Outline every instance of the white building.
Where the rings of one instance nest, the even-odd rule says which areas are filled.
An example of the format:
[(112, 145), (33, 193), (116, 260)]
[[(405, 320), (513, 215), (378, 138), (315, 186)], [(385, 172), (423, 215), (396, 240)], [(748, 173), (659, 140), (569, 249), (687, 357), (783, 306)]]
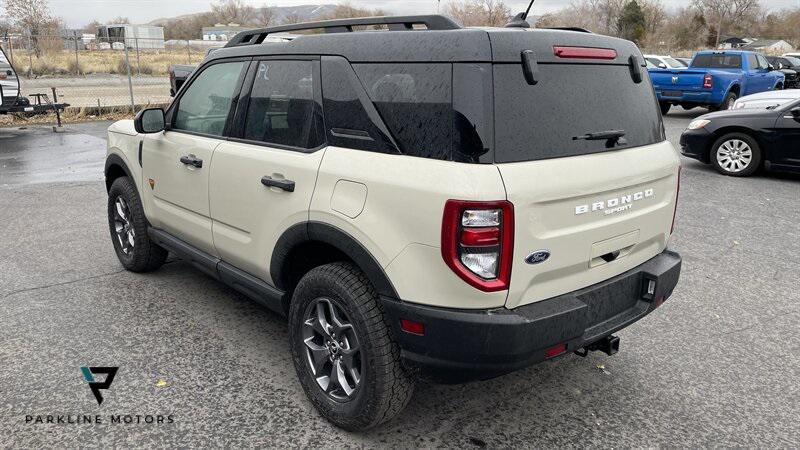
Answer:
[(102, 43), (108, 43), (113, 47), (117, 47), (112, 44), (125, 42), (128, 48), (132, 49), (136, 48), (143, 49), (165, 49), (164, 32), (164, 28), (159, 26), (120, 24), (111, 24), (102, 26), (98, 28), (97, 37), (98, 46)]

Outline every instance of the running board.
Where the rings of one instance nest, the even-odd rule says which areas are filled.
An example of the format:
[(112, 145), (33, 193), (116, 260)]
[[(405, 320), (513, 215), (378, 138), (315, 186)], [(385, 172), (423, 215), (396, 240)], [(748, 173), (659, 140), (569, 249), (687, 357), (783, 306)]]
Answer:
[(285, 293), (254, 276), (237, 268), (230, 264), (193, 246), (166, 232), (149, 226), (148, 235), (153, 241), (158, 244), (207, 275), (227, 285), (251, 299), (284, 316), (286, 315), (283, 300)]

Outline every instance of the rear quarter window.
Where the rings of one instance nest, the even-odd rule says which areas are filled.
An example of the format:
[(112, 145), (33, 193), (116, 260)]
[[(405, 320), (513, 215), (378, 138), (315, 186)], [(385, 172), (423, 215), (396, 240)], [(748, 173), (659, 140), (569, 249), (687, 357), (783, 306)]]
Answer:
[[(628, 65), (548, 64), (539, 64), (539, 83), (531, 86), (525, 81), (521, 64), (495, 64), (494, 69), (495, 161), (501, 163), (537, 160), (590, 154), (657, 143), (664, 140), (663, 127), (652, 86), (645, 70), (641, 83), (634, 83)], [(626, 143), (608, 148), (604, 140), (575, 139), (586, 134), (623, 129)]]

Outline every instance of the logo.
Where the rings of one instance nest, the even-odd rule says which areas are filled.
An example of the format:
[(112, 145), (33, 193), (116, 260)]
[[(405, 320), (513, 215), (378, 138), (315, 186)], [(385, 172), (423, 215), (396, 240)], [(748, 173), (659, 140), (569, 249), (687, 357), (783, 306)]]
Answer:
[(525, 260), (527, 264), (538, 264), (543, 262), (547, 260), (550, 256), (550, 252), (547, 250), (537, 250), (529, 255)]
[[(100, 391), (101, 389), (104, 390), (109, 389), (118, 370), (118, 367), (81, 367), (84, 378), (89, 384), (89, 386), (97, 401), (98, 405), (102, 405), (104, 399)], [(99, 374), (106, 374), (104, 381), (95, 381), (94, 375), (98, 375)]]
[(679, 79), (678, 76), (672, 76), (671, 81), (672, 79), (672, 84), (677, 84)]
[(579, 205), (575, 207), (575, 215), (579, 215), (587, 213), (591, 211), (602, 211), (607, 215), (628, 210), (632, 208), (632, 203), (646, 198), (650, 198), (654, 196), (654, 191), (651, 187), (640, 191), (604, 200), (596, 201), (590, 204)]

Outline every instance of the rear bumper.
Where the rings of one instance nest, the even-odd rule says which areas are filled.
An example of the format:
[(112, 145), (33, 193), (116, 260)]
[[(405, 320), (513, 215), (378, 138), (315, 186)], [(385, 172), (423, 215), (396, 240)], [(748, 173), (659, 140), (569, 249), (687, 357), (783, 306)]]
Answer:
[[(637, 321), (658, 307), (672, 292), (678, 281), (682, 260), (677, 253), (665, 251), (641, 265), (608, 280), (570, 293), (510, 310), (503, 308), (488, 310), (457, 310), (424, 306), (382, 297), (382, 303), (394, 335), (402, 350), (401, 355), (406, 365), (418, 371), (422, 377), (439, 382), (460, 382), (497, 376), (546, 360), (545, 352), (555, 346), (566, 344), (566, 353), (574, 351), (599, 340)], [(424, 323), (424, 336), (407, 333), (400, 329), (401, 318)], [(655, 294), (647, 296), (648, 279), (656, 282)]]
[(680, 92), (681, 96), (669, 96), (666, 93), (671, 91), (667, 89), (656, 89), (656, 94), (659, 101), (677, 104), (708, 105), (717, 105), (723, 102), (723, 98), (717, 98), (712, 91), (675, 91)]

